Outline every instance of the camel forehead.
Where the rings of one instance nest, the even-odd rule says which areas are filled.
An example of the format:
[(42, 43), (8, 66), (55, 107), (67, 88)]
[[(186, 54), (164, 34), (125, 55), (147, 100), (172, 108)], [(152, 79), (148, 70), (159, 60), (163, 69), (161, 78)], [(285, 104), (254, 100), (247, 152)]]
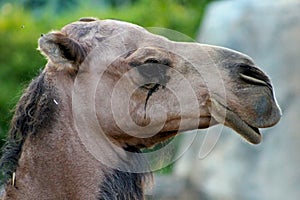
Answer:
[(77, 21), (67, 25), (63, 27), (62, 31), (68, 33), (74, 32), (85, 29), (88, 30), (93, 31), (91, 30), (97, 31), (100, 33), (106, 33), (104, 32), (112, 33), (116, 31), (124, 31), (128, 29), (143, 31), (145, 31), (145, 29), (137, 25), (127, 22), (115, 20), (107, 19), (103, 20), (85, 21)]
[(160, 48), (177, 55), (189, 61), (194, 61), (201, 62), (201, 66), (205, 66), (206, 63), (211, 64), (211, 62), (218, 63), (226, 60), (230, 62), (233, 60), (242, 60), (239, 62), (245, 62), (245, 60), (253, 65), (252, 59), (243, 54), (224, 48), (196, 43), (188, 43), (172, 41), (164, 37), (150, 33), (144, 28), (132, 23), (122, 21), (107, 19), (103, 20), (86, 18), (84, 20), (80, 20), (67, 25), (62, 28), (61, 32), (81, 43), (83, 47), (89, 52), (96, 47), (100, 47), (105, 50), (108, 47), (112, 49), (122, 49), (123, 53), (130, 52), (139, 48), (148, 47)]
[(124, 39), (133, 38), (137, 37), (141, 35), (149, 37), (154, 36), (147, 31), (143, 28), (137, 25), (131, 23), (115, 20), (106, 19), (106, 20), (83, 21), (79, 21), (69, 24), (62, 28), (61, 32), (65, 33), (68, 36), (79, 41), (92, 40), (96, 40), (93, 42), (100, 42), (104, 39), (113, 37), (117, 35)]

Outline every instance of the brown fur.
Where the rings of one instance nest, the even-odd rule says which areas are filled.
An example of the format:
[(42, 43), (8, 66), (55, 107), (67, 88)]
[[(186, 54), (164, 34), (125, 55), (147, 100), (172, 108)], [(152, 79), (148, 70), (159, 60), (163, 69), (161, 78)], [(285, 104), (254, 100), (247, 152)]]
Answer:
[[(280, 118), (280, 110), (276, 102), (270, 80), (254, 63), (249, 57), (229, 49), (201, 44), (172, 42), (164, 38), (149, 33), (141, 27), (120, 21), (85, 18), (64, 27), (61, 31), (51, 32), (39, 38), (39, 48), (49, 61), (44, 70), (27, 88), (16, 107), (9, 134), (0, 163), (1, 171), (7, 177), (4, 199), (36, 200), (45, 199), (111, 199), (138, 200), (144, 198), (144, 187), (148, 185), (151, 172), (146, 159), (142, 156), (131, 156), (140, 154), (141, 148), (147, 148), (173, 137), (179, 132), (203, 128), (220, 123), (232, 128), (249, 142), (256, 144), (262, 140), (258, 128), (273, 126)], [(119, 96), (113, 97), (113, 91), (120, 80), (126, 81), (120, 84)], [(160, 110), (155, 109), (157, 105), (163, 105), (167, 119), (163, 119)], [(192, 90), (181, 84), (183, 79), (188, 80)], [(124, 99), (130, 93), (129, 105), (123, 105)], [(110, 109), (112, 105), (119, 106), (115, 113)], [(129, 117), (122, 112), (129, 106)], [(138, 167), (143, 167), (146, 171), (139, 174)], [(121, 114), (117, 124), (114, 114)], [(76, 102), (73, 94), (80, 95)], [(124, 76), (128, 71), (133, 72), (128, 76)], [(83, 114), (92, 109), (93, 113)], [(125, 129), (121, 126), (129, 128), (130, 134)], [(96, 79), (98, 85), (92, 85)], [(197, 107), (191, 105), (196, 101)], [(81, 125), (85, 130), (79, 130)], [(180, 127), (182, 121), (186, 122)], [(181, 111), (185, 106), (185, 112)], [(159, 131), (153, 131), (158, 127)]]
[(7, 141), (3, 148), (3, 152), (2, 157), (0, 161), (0, 167), (5, 178), (3, 179), (6, 180), (12, 177), (12, 173), (15, 172), (18, 165), (18, 161), (20, 157), (23, 144), (28, 135), (33, 135), (37, 134), (40, 129), (49, 127), (54, 116), (55, 116), (54, 103), (52, 98), (54, 95), (52, 86), (48, 82), (44, 80), (44, 73), (41, 73), (37, 78), (33, 80), (29, 86), (25, 91), (16, 107), (14, 116), (11, 122), (11, 128), (9, 132)]

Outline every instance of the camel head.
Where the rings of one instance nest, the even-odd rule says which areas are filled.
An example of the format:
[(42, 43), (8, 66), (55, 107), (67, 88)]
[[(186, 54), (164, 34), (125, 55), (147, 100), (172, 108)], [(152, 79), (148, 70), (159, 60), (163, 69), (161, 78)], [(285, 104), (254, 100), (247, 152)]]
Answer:
[(133, 24), (114, 20), (101, 20), (90, 18), (85, 18), (65, 26), (62, 30), (51, 32), (42, 36), (39, 40), (39, 49), (48, 59), (48, 63), (45, 69), (46, 74), (65, 74), (65, 79), (70, 79), (67, 93), (71, 93), (73, 100), (72, 105), (76, 115), (82, 113), (87, 115), (77, 118), (76, 123), (82, 123), (96, 130), (101, 129), (110, 140), (122, 147), (149, 147), (173, 136), (182, 131), (206, 128), (220, 123), (233, 129), (250, 143), (257, 144), (261, 142), (261, 134), (259, 129), (275, 125), (280, 120), (281, 112), (276, 102), (272, 85), (268, 76), (256, 66), (252, 59), (245, 55), (229, 49), (196, 43), (175, 42), (149, 32), (143, 28)]

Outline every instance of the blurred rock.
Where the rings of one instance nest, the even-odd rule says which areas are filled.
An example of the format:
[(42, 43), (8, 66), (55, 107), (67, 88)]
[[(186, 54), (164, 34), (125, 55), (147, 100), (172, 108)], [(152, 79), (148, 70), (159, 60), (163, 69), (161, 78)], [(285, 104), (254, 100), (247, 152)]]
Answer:
[(186, 179), (180, 179), (182, 178), (178, 176), (168, 175), (163, 175), (155, 174), (154, 184), (153, 188), (146, 192), (146, 199), (149, 200), (164, 200), (185, 199), (196, 199), (200, 197), (201, 200), (208, 200), (201, 193), (197, 191), (193, 184), (192, 184)]
[(251, 56), (262, 69), (269, 74), (274, 85), (277, 99), (283, 111), (283, 116), (279, 124), (263, 131), (263, 141), (261, 145), (253, 146), (242, 141), (239, 136), (225, 127), (219, 141), (210, 154), (204, 159), (200, 160), (198, 156), (205, 132), (201, 135), (184, 157), (179, 160), (176, 166), (176, 172), (179, 177), (185, 177), (202, 193), (209, 199), (218, 200), (280, 200), (284, 199), (293, 200), (300, 200), (300, 121), (300, 75), (300, 0), (233, 0), (231, 1), (217, 1), (209, 6), (202, 28), (199, 32), (199, 42), (223, 46), (243, 52)]

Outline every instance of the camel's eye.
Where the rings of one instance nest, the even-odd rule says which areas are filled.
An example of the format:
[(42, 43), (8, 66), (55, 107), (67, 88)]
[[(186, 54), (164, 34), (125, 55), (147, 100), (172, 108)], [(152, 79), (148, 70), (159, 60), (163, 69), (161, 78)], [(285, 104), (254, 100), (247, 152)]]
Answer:
[(139, 72), (146, 80), (147, 81), (161, 81), (163, 80), (166, 73), (167, 67), (167, 66), (157, 63), (146, 63), (137, 67), (137, 68)]
[(142, 79), (142, 88), (144, 88), (148, 89), (153, 88), (153, 86), (157, 84), (160, 85), (165, 86), (169, 79), (169, 77), (167, 74), (167, 72), (169, 68), (170, 63), (168, 60), (164, 59), (159, 60), (159, 59), (152, 58), (148, 58), (147, 60), (142, 63), (131, 63), (130, 65), (136, 68), (139, 74), (141, 75)]

